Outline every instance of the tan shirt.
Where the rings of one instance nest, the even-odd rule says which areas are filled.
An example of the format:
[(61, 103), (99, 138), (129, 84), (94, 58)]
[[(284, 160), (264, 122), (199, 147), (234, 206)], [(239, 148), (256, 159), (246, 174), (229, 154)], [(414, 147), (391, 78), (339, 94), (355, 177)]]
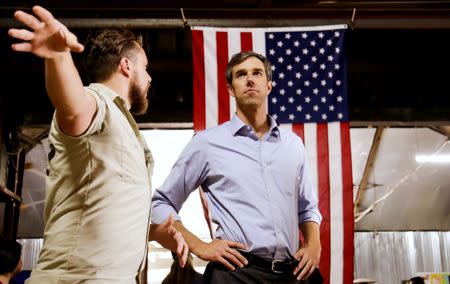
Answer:
[(91, 84), (87, 89), (97, 100), (97, 112), (91, 124), (85, 133), (78, 137), (71, 137), (64, 134), (58, 127), (54, 116), (49, 136), (50, 147), (45, 210), (45, 221), (44, 242), (38, 262), (26, 284), (59, 283), (135, 283), (135, 277), (146, 254), (146, 241), (149, 223), (151, 188), (150, 179), (153, 166), (152, 158), (147, 169), (143, 148), (126, 118), (112, 100), (118, 95), (102, 84)]

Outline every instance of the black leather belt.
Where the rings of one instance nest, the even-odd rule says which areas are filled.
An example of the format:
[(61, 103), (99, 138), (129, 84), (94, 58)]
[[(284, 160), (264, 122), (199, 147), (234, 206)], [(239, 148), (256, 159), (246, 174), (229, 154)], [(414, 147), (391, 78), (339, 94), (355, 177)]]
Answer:
[(248, 261), (248, 266), (251, 266), (267, 272), (271, 272), (277, 274), (283, 274), (287, 276), (294, 277), (293, 272), (295, 268), (299, 262), (298, 260), (270, 260), (245, 252), (239, 251)]

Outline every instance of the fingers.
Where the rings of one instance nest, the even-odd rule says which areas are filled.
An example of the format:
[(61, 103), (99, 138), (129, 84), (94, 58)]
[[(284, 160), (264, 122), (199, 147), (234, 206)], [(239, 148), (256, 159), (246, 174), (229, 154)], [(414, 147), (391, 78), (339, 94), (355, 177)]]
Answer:
[[(64, 26), (62, 26), (62, 27), (59, 31), (59, 33), (60, 37), (64, 39), (65, 43), (70, 49), (71, 51), (76, 52), (81, 52), (84, 50), (84, 46), (79, 43), (76, 36), (71, 32)], [(168, 220), (173, 215), (171, 214), (170, 214)], [(173, 223), (173, 216), (172, 218), (172, 225)]]
[(223, 257), (220, 257), (218, 260), (218, 262), (222, 264), (224, 266), (230, 270), (235, 270), (235, 267), (227, 261), (228, 260)]
[(240, 254), (240, 252), (234, 249), (231, 248), (227, 250), (228, 256), (227, 258), (233, 262), (235, 264), (242, 268), (243, 267), (248, 264), (248, 263), (247, 259)]
[(246, 245), (242, 243), (230, 241), (227, 241), (228, 246), (231, 247), (237, 248), (240, 249), (247, 249), (247, 245)]
[[(313, 272), (315, 268), (315, 266), (310, 263), (312, 262), (308, 261), (304, 266), (299, 266), (302, 264), (298, 264), (300, 265), (295, 269), (298, 271), (298, 269), (302, 269), (300, 273), (297, 277), (297, 280), (304, 280), (308, 278)], [(294, 276), (296, 274), (295, 272)]]
[(177, 232), (175, 235), (175, 238), (177, 242), (177, 248), (176, 252), (179, 260), (180, 267), (184, 267), (187, 261), (188, 254), (189, 252), (189, 248), (187, 244), (181, 234), (182, 233)]
[(34, 33), (29, 31), (25, 29), (11, 29), (7, 32), (9, 36), (20, 40), (27, 41), (31, 41), (34, 37)]
[(11, 47), (14, 51), (23, 52), (30, 52), (32, 49), (32, 45), (29, 43), (24, 42), (26, 43), (16, 43), (11, 45)]
[(19, 21), (21, 22), (30, 28), (34, 30), (36, 30), (40, 28), (45, 24), (41, 22), (38, 19), (32, 15), (19, 10), (14, 13), (14, 17)]
[(55, 20), (53, 16), (49, 11), (44, 8), (40, 6), (34, 6), (32, 9), (35, 15), (37, 15), (42, 22), (48, 24)]

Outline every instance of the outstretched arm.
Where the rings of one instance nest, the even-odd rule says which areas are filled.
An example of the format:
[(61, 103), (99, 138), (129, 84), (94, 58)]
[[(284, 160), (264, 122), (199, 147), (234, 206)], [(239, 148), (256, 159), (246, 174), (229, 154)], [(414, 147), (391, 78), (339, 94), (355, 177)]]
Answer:
[(23, 29), (10, 29), (8, 33), (11, 37), (23, 41), (12, 45), (12, 49), (19, 52), (31, 52), (37, 56), (45, 59), (46, 88), (51, 101), (56, 110), (56, 115), (59, 126), (66, 134), (73, 136), (77, 136), (83, 133), (89, 126), (96, 110), (96, 102), (94, 98), (84, 90), (82, 81), (75, 66), (70, 52), (82, 52), (84, 48), (77, 40), (76, 36), (71, 32), (63, 24), (56, 20), (49, 11), (39, 6), (34, 6), (32, 10), (36, 16), (20, 11), (15, 12), (14, 17), (27, 26), (31, 30)]

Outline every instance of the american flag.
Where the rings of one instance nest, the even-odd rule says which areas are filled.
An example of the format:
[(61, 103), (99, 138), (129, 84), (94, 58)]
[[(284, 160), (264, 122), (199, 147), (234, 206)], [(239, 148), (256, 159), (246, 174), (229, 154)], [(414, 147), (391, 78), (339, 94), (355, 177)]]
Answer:
[(194, 77), (194, 130), (197, 131), (214, 126), (229, 120), (236, 110), (234, 99), (229, 96), (226, 87), (225, 70), (230, 57), (238, 52), (251, 50), (266, 56), (272, 64), (273, 76), (273, 88), (268, 98), (268, 111), (282, 127), (290, 128), (301, 137), (305, 145), (313, 179), (319, 198), (319, 208), (324, 218), (320, 227), (322, 248), (320, 268), (326, 283), (353, 283), (353, 206), (350, 137), (348, 118), (346, 82), (346, 67), (344, 47), (346, 25), (333, 26), (274, 28), (228, 28), (192, 27), (192, 41)]

